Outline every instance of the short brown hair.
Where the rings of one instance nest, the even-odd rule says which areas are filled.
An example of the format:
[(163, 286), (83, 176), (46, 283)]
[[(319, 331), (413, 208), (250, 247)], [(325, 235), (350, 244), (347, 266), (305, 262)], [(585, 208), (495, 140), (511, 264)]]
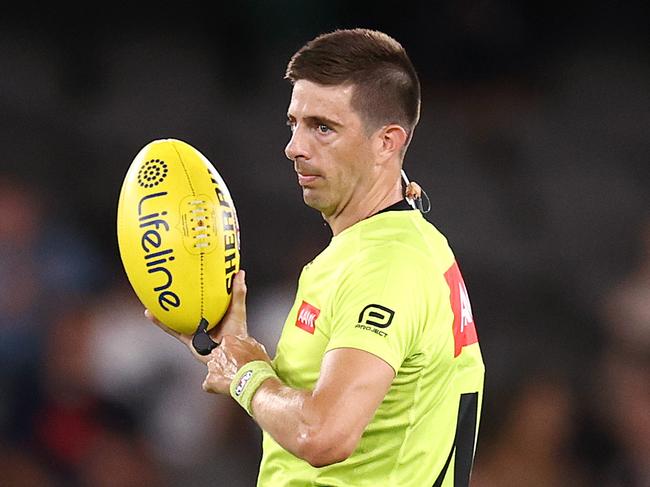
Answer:
[(386, 124), (395, 123), (403, 127), (411, 138), (413, 131), (419, 120), (420, 108), (420, 86), (417, 74), (404, 48), (393, 38), (382, 32), (366, 29), (352, 29), (338, 30), (320, 35), (306, 44), (294, 54), (288, 64), (285, 77), (293, 83), (299, 80), (305, 80), (324, 85), (334, 85), (351, 84), (355, 86), (352, 98), (352, 106), (367, 123), (367, 129), (374, 130)]

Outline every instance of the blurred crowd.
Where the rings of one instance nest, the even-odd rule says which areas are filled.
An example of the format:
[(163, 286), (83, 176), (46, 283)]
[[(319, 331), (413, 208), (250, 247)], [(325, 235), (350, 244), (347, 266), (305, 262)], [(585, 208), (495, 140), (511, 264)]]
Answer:
[(281, 153), (288, 137), (283, 122), (291, 88), (281, 79), (288, 57), (307, 39), (334, 26), (367, 26), (383, 29), (403, 42), (420, 73), (423, 87), (422, 118), (406, 160), (406, 172), (426, 190), (434, 208), (425, 216), (447, 235), (465, 274), (487, 367), (485, 400), (472, 485), (478, 487), (645, 487), (650, 485), (650, 72), (646, 26), (633, 2), (621, 10), (597, 1), (592, 11), (565, 4), (560, 17), (537, 3), (489, 2), (416, 2), (404, 18), (332, 1), (328, 10), (283, 2), (223, 7), (220, 18), (206, 19), (184, 12), (171, 23), (163, 13), (126, 22), (116, 12), (83, 12), (47, 24), (21, 12), (6, 16), (0, 30), (0, 125), (5, 152), (0, 167), (0, 487), (254, 486), (261, 450), (259, 429), (231, 399), (202, 392), (203, 369), (182, 347), (149, 323), (123, 272), (117, 249), (115, 219), (121, 180), (138, 149), (156, 137), (183, 137), (211, 158), (228, 184), (237, 205), (242, 235), (242, 266), (248, 271), (249, 330), (273, 353), (302, 266), (327, 244), (330, 234), (319, 215), (304, 207), (289, 163)]

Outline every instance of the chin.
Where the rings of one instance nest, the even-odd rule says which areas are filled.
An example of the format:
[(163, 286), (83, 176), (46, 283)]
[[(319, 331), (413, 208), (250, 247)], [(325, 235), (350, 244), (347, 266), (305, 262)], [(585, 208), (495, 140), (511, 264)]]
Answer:
[(328, 207), (327, 203), (317, 196), (314, 191), (307, 188), (303, 188), (303, 200), (306, 205), (311, 208), (324, 213)]

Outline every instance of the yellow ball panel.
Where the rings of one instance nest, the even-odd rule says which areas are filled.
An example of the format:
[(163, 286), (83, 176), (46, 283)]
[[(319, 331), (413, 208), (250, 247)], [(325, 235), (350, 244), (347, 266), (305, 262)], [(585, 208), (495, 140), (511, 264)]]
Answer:
[(206, 157), (188, 143), (175, 139), (154, 140), (143, 147), (133, 160), (124, 179), (118, 204), (117, 225), (118, 244), (124, 269), (138, 298), (162, 323), (179, 332), (190, 334), (195, 331), (201, 318), (208, 319), (210, 329), (221, 320), (230, 302), (234, 275), (239, 270), (240, 258), (239, 224), (231, 194), (217, 170)]

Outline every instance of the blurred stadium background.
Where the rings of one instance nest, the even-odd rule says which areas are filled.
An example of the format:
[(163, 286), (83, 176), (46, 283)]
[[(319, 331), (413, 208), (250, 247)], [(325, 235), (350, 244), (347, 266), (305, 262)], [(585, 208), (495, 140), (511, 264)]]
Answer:
[(383, 30), (403, 42), (420, 74), (423, 90), (422, 117), (405, 164), (408, 175), (426, 189), (434, 206), (427, 217), (446, 233), (458, 257), (471, 295), (487, 367), (486, 395), (473, 486), (649, 486), (650, 482), (650, 41), (645, 2), (515, 2), (506, 0), (407, 2), (303, 2), (285, 0), (215, 3), (212, 12), (190, 5), (137, 7), (99, 2), (74, 8), (14, 4), (0, 16), (0, 129), (3, 151), (0, 167), (0, 486), (254, 486), (260, 452), (260, 431), (230, 399), (202, 393), (203, 370), (179, 346), (148, 323), (126, 280), (117, 252), (115, 220), (120, 183), (134, 155), (150, 140), (163, 137), (183, 138), (207, 155), (226, 179), (238, 207), (242, 241), (242, 264), (248, 273), (250, 330), (272, 353), (301, 267), (328, 242), (330, 234), (318, 214), (304, 206), (290, 165), (282, 153), (289, 136), (284, 121), (291, 88), (282, 76), (290, 55), (314, 35), (340, 27), (369, 27)]

